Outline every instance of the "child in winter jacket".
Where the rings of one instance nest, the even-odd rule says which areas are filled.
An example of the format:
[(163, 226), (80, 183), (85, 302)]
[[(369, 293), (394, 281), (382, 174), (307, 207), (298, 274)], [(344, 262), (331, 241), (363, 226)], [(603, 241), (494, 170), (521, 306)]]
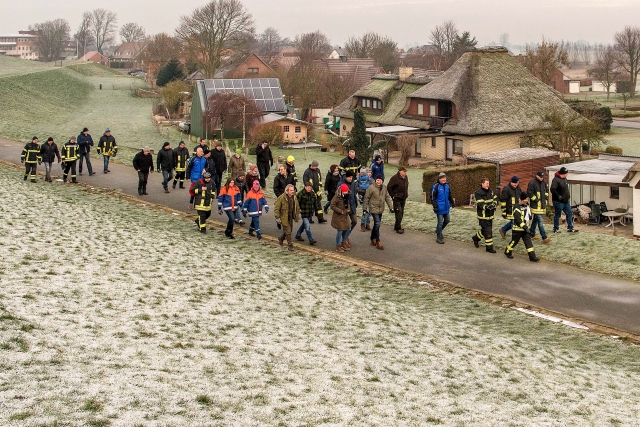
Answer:
[[(372, 177), (372, 173), (371, 169), (362, 168), (356, 182), (356, 187), (358, 196), (358, 200), (361, 205), (363, 203), (363, 199), (367, 189), (369, 186), (374, 184), (374, 181)], [(368, 213), (363, 211), (361, 219), (361, 231), (371, 230), (370, 223), (371, 215)]]
[(247, 194), (242, 207), (242, 213), (245, 218), (248, 214), (251, 219), (251, 223), (249, 229), (249, 235), (254, 236), (254, 230), (258, 239), (262, 239), (262, 235), (259, 222), (263, 208), (265, 213), (268, 213), (269, 207), (260, 186), (260, 182), (256, 180), (252, 185), (252, 189)]

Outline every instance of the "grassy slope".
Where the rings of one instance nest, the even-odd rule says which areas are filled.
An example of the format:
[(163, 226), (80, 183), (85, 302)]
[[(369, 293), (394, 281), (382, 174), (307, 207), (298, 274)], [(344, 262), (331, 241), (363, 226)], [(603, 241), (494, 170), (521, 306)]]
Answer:
[[(633, 425), (639, 417), (640, 348), (610, 339), (595, 336), (460, 297), (446, 295), (395, 278), (371, 276), (306, 255), (283, 253), (279, 247), (241, 239), (231, 242), (222, 238), (220, 233), (198, 234), (191, 221), (74, 187), (22, 182), (20, 172), (0, 168), (1, 256), (0, 325), (0, 424), (130, 426), (329, 425)], [(34, 216), (33, 205), (46, 214)]]
[(14, 75), (19, 75), (52, 69), (50, 65), (40, 62), (14, 58), (0, 55), (0, 77), (4, 77)]

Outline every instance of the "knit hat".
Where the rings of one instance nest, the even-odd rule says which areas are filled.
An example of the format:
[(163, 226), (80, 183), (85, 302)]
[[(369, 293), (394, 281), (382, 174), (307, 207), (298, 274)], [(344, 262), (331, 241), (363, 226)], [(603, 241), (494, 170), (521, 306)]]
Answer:
[(360, 173), (363, 174), (365, 174), (367, 172), (367, 168), (364, 168), (364, 167), (360, 169)]
[(185, 142), (184, 141), (180, 141), (179, 144), (180, 145), (185, 145)]
[(35, 135), (32, 139), (32, 141), (36, 140), (39, 138), (36, 136)]
[(291, 156), (291, 155), (287, 157), (287, 162), (294, 162), (295, 160), (294, 156)]
[(545, 178), (544, 177), (545, 175), (543, 171), (539, 171), (535, 174), (539, 177)]
[(438, 180), (439, 179), (447, 176), (446, 175), (444, 172), (440, 172), (438, 176)]
[(238, 154), (242, 154), (242, 148), (237, 148), (235, 152)]
[(54, 140), (52, 137), (48, 137), (47, 142), (51, 141), (55, 141)]
[(146, 146), (142, 148), (142, 151), (145, 152), (150, 152), (151, 150), (149, 146)]
[(382, 160), (381, 159), (381, 157), (378, 153), (376, 156), (375, 154), (374, 161)]
[(517, 176), (513, 176), (510, 181), (512, 183), (518, 183), (520, 181), (518, 177)]
[(347, 184), (342, 184), (340, 188), (340, 191), (343, 193), (345, 193), (349, 192), (349, 188)]
[(210, 150), (205, 148), (203, 151), (203, 155), (205, 155), (211, 152), (210, 151)]
[(83, 132), (88, 132), (88, 128), (84, 127), (82, 131)]
[(345, 176), (348, 177), (354, 177), (355, 175), (353, 171), (350, 170), (346, 172)]
[(202, 176), (204, 178), (211, 178), (211, 173), (207, 172), (208, 171), (203, 171)]
[(105, 133), (111, 132), (110, 131), (110, 129), (108, 128), (106, 128)]
[(222, 147), (222, 145), (221, 141), (217, 141), (215, 145), (217, 147)]
[(375, 176), (375, 180), (381, 179), (380, 180), (384, 179), (382, 177), (382, 175), (378, 174)]
[(566, 167), (561, 167), (559, 171), (559, 172), (561, 175), (569, 173), (568, 172), (568, 171)]
[(519, 199), (522, 200), (526, 200), (528, 197), (526, 192), (521, 192), (519, 196)]
[(251, 164), (250, 166), (250, 170), (253, 170), (257, 168), (257, 164)]
[(319, 166), (319, 162), (317, 160), (313, 160), (311, 163), (311, 166)]
[(246, 175), (244, 170), (240, 170), (239, 172), (238, 170), (237, 176), (240, 177), (240, 176), (244, 177)]
[(164, 142), (163, 144), (163, 148), (168, 147), (166, 146), (170, 146), (170, 143), (168, 142)]

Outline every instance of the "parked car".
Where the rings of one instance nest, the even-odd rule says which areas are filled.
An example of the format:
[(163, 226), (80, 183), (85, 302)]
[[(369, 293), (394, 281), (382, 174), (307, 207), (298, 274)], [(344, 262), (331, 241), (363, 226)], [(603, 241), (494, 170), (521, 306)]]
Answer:
[(186, 133), (190, 133), (190, 129), (191, 125), (190, 122), (186, 122), (180, 121), (182, 122), (179, 122), (178, 126), (181, 131)]
[(144, 74), (143, 70), (139, 69), (131, 69), (127, 74), (132, 76), (137, 74), (142, 73)]

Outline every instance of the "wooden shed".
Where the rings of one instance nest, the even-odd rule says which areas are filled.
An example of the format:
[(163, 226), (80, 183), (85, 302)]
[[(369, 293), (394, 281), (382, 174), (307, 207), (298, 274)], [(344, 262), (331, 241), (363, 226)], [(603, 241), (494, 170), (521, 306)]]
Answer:
[(518, 176), (520, 180), (520, 187), (525, 190), (529, 181), (534, 178), (537, 171), (544, 171), (546, 167), (558, 165), (560, 160), (560, 153), (556, 151), (532, 148), (520, 148), (495, 152), (468, 155), (467, 160), (469, 164), (482, 163), (492, 163), (497, 165), (496, 176), (494, 179), (495, 186), (501, 189), (508, 184), (513, 176)]

